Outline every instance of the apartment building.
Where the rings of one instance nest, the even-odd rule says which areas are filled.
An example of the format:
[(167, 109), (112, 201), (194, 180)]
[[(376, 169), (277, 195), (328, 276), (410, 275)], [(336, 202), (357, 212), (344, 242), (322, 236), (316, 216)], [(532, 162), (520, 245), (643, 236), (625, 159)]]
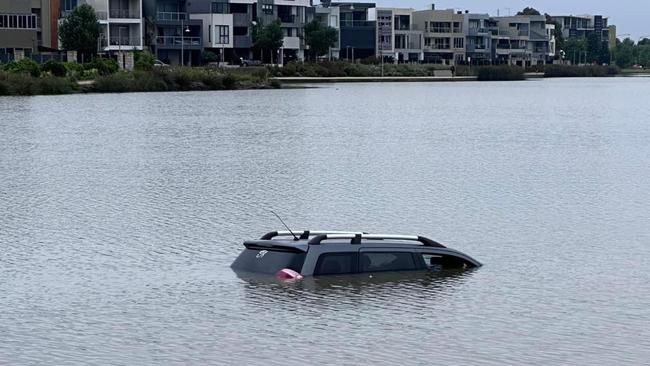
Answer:
[(352, 61), (373, 56), (376, 54), (376, 24), (375, 15), (376, 3), (324, 2), (322, 6), (338, 8), (340, 28), (340, 58)]
[[(124, 52), (143, 49), (143, 33), (142, 0), (78, 0), (78, 5), (87, 4), (93, 7), (95, 11), (101, 27), (101, 32), (98, 44), (99, 51), (108, 52)], [(67, 15), (62, 11), (62, 16)]]
[(153, 24), (146, 28), (145, 35), (145, 45), (149, 46), (157, 59), (169, 64), (197, 65), (200, 61), (203, 47), (202, 38), (202, 21), (198, 19), (190, 19), (188, 11), (188, 0), (143, 0), (143, 11), (145, 19), (153, 20)]
[(192, 33), (192, 23), (201, 24), (200, 35), (202, 48), (216, 53), (223, 62), (237, 63), (240, 58), (246, 59), (253, 58), (253, 45), (252, 32), (255, 25), (265, 25), (280, 19), (283, 33), (283, 47), (279, 50), (277, 55), (262, 54), (258, 55), (268, 62), (288, 62), (294, 60), (303, 60), (305, 46), (303, 38), (304, 25), (313, 18), (313, 8), (310, 0), (195, 0), (187, 3), (190, 26), (190, 33)]
[(568, 15), (560, 15), (556, 16), (551, 16), (551, 20), (558, 22), (562, 27), (563, 38), (584, 38), (594, 32), (604, 39), (608, 39), (608, 18), (601, 15), (584, 15), (580, 16)]
[(422, 46), (423, 32), (412, 29), (412, 16), (415, 9), (391, 8), (376, 8), (376, 15), (377, 36), (376, 41), (376, 53), (377, 57), (383, 57), (395, 62), (418, 62), (423, 59)]
[(423, 31), (423, 61), (429, 63), (438, 63), (450, 65), (466, 62), (465, 33), (464, 23), (465, 19), (463, 12), (457, 12), (452, 9), (442, 10), (433, 10), (417, 11), (413, 12), (413, 29), (419, 31)]
[(464, 13), (464, 27), (466, 34), (466, 53), (467, 61), (472, 64), (491, 64), (493, 59), (492, 36), (491, 29), (497, 28), (496, 21), (491, 18), (488, 14), (478, 14)]
[(493, 38), (492, 42), (494, 45), (496, 63), (506, 63), (521, 66), (528, 66), (548, 63), (550, 56), (554, 54), (552, 48), (550, 36), (545, 17), (541, 15), (516, 15), (518, 16), (500, 17), (492, 18), (497, 22), (492, 27)]
[(6, 61), (44, 51), (52, 50), (58, 47), (57, 19), (58, 19), (59, 0), (23, 0), (19, 1), (0, 1), (0, 61)]

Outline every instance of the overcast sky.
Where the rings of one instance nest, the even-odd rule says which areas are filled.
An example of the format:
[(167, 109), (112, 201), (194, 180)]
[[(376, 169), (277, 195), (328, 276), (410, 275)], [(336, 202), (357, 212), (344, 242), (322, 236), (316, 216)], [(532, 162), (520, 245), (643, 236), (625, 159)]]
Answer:
[(542, 13), (569, 15), (596, 14), (604, 15), (610, 17), (610, 23), (617, 26), (618, 35), (629, 33), (634, 40), (644, 36), (650, 37), (650, 0), (607, 0), (530, 0), (526, 1), (514, 0), (389, 0), (375, 0), (378, 6), (413, 8), (417, 10), (429, 9), (432, 2), (436, 4), (436, 9), (445, 9), (454, 8), (460, 10), (469, 10), (473, 12), (488, 13), (496, 17), (498, 8), (501, 15), (508, 15), (508, 7), (513, 15), (524, 7), (531, 6), (537, 9)]

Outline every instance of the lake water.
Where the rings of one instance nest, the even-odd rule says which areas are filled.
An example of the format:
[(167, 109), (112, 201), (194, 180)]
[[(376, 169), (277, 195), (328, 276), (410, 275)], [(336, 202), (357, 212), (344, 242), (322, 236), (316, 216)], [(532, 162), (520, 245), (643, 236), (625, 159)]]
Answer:
[[(318, 88), (257, 91), (50, 96), (0, 98), (0, 364), (117, 364), (378, 365), (484, 364), (503, 365), (646, 364), (650, 358), (650, 152), (650, 79), (615, 78), (486, 83), (333, 84)], [(463, 251), (485, 264), (478, 270), (443, 276), (416, 274), (319, 278), (286, 285), (267, 278), (240, 278), (228, 268), (241, 249), (241, 242), (282, 227), (270, 210), (277, 210), (293, 228), (354, 230), (425, 235)]]

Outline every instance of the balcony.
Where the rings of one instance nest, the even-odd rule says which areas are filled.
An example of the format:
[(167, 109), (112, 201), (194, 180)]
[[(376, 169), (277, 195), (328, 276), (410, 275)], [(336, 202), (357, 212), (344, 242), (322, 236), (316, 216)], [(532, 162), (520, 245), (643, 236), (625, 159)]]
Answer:
[(340, 23), (340, 27), (343, 28), (361, 28), (370, 27), (374, 28), (375, 26), (375, 22), (373, 21), (361, 20), (341, 20)]
[(167, 48), (178, 49), (182, 48), (191, 49), (201, 49), (201, 37), (193, 37), (171, 36), (159, 36), (155, 38), (157, 47), (162, 48)]
[(471, 36), (486, 35), (489, 33), (488, 29), (484, 28), (469, 28), (468, 31), (468, 35)]
[(117, 36), (110, 37), (110, 39), (109, 45), (112, 46), (124, 47), (125, 49), (131, 47), (138, 47), (142, 46), (142, 40), (138, 37), (118, 36)]
[(476, 45), (469, 44), (468, 43), (466, 52), (484, 53), (489, 51), (486, 46), (482, 44)]
[(296, 23), (298, 17), (296, 15), (286, 14), (279, 14), (278, 17), (281, 21), (283, 23)]
[(160, 22), (178, 22), (187, 20), (187, 13), (181, 12), (159, 12), (161, 11), (157, 12), (157, 20)]
[(138, 11), (134, 11), (127, 9), (109, 9), (109, 17), (111, 18), (126, 19), (139, 19), (140, 17), (140, 12)]

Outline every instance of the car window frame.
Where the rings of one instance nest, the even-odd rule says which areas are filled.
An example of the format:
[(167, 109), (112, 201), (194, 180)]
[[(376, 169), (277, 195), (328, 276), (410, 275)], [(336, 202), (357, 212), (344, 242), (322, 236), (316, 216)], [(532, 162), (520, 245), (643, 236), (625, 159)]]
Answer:
[[(421, 271), (427, 267), (423, 267), (421, 257), (419, 260), (420, 254), (410, 250), (405, 250), (401, 248), (361, 248), (359, 251), (357, 268), (359, 273), (374, 273), (397, 272), (406, 272)], [(372, 271), (363, 271), (361, 262), (363, 253), (376, 253), (380, 254), (383, 253), (385, 254), (402, 253), (410, 254), (414, 265), (413, 269), (394, 270)]]
[[(342, 275), (354, 274), (359, 273), (359, 251), (349, 250), (351, 251), (328, 252), (320, 253), (317, 258), (314, 266), (313, 275), (316, 276)], [(319, 272), (320, 266), (325, 257), (330, 256), (342, 256), (345, 255), (352, 255), (352, 265), (351, 272), (333, 273), (335, 274), (329, 273), (323, 274)]]

